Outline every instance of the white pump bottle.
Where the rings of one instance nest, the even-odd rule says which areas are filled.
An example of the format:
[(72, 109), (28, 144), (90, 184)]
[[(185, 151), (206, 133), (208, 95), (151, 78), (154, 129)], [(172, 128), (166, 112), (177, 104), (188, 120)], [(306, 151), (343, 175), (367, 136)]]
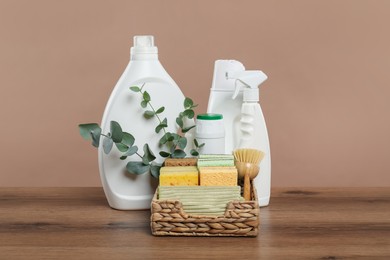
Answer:
[(260, 206), (268, 206), (270, 198), (271, 166), (271, 158), (268, 134), (263, 114), (259, 102), (259, 91), (258, 86), (266, 80), (267, 76), (262, 71), (247, 71), (240, 62), (233, 60), (217, 60), (215, 63), (214, 76), (208, 106), (208, 113), (218, 113), (223, 114), (225, 122), (225, 152), (230, 153), (239, 148), (252, 148), (265, 152), (265, 156), (260, 166), (260, 174), (254, 179), (254, 184), (257, 190)]

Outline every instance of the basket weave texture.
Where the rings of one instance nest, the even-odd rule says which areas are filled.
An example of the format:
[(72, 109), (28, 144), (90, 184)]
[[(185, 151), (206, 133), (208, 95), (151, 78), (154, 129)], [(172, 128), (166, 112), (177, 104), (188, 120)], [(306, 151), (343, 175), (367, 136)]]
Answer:
[(256, 189), (253, 188), (252, 201), (232, 201), (228, 203), (226, 210), (223, 216), (202, 216), (185, 214), (181, 202), (176, 200), (157, 200), (157, 189), (151, 204), (151, 226), (152, 234), (158, 236), (243, 236), (254, 237), (258, 235), (259, 219), (259, 209)]

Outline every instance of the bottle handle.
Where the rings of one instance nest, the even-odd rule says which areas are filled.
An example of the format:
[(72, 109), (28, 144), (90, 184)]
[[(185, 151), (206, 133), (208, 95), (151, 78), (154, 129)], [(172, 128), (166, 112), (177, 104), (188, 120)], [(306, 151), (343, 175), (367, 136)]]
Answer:
[(251, 146), (251, 142), (254, 132), (254, 116), (255, 112), (252, 106), (246, 106), (242, 105), (241, 115), (240, 126), (241, 134), (240, 138), (239, 147), (244, 148), (252, 147)]

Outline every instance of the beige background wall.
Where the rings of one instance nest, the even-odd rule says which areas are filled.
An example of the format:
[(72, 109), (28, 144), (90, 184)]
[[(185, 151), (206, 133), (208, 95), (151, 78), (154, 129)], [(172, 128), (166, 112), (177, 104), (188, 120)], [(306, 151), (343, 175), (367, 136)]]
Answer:
[(210, 87), (214, 60), (223, 58), (241, 60), (248, 69), (261, 69), (270, 76), (261, 91), (261, 103), (268, 123), (273, 160), (273, 186), (390, 186), (390, 101), (390, 1), (182, 1), (178, 0), (156, 1), (2, 1), (0, 5), (0, 113), (1, 124), (0, 145), (0, 186), (100, 186), (96, 151), (78, 135), (77, 124), (84, 122), (100, 122), (104, 107), (111, 90), (128, 62), (132, 36), (138, 34), (153, 34), (160, 51), (160, 60), (185, 93), (200, 104), (198, 112), (205, 112)]

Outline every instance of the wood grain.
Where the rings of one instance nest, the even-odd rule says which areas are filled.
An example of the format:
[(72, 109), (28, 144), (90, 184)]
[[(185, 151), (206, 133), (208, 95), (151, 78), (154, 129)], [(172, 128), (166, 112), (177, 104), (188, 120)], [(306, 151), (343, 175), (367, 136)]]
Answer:
[(0, 259), (189, 259), (229, 258), (234, 259), (352, 259), (356, 258), (371, 259), (390, 259), (390, 188), (304, 189), (273, 189), (272, 193), (271, 206), (260, 209), (260, 234), (257, 238), (201, 237), (153, 237), (149, 225), (150, 211), (119, 211), (109, 208), (101, 188), (0, 188)]

